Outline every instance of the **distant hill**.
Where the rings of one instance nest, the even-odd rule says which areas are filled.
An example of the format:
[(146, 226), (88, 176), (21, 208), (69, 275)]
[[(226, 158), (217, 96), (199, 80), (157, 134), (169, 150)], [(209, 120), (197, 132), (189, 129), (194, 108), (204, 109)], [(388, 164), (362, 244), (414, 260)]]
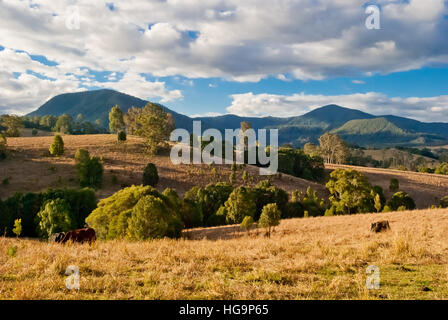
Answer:
[[(309, 142), (316, 142), (323, 133), (330, 131), (340, 134), (346, 141), (362, 146), (383, 147), (388, 146), (426, 146), (448, 144), (448, 123), (426, 123), (411, 119), (390, 115), (376, 116), (357, 110), (334, 105), (327, 105), (300, 116), (283, 118), (277, 117), (242, 117), (231, 114), (213, 117), (203, 117), (193, 118), (180, 114), (162, 105), (161, 106), (168, 112), (172, 114), (177, 127), (192, 131), (192, 120), (202, 120), (202, 129), (213, 128), (220, 130), (238, 128), (243, 120), (251, 123), (254, 129), (271, 129), (275, 128), (279, 130), (279, 145), (287, 143), (300, 147)], [(29, 115), (57, 115), (68, 114), (74, 117), (81, 113), (86, 120), (93, 122), (99, 118), (107, 129), (108, 126), (108, 114), (113, 105), (119, 105), (125, 113), (131, 106), (142, 107), (149, 102), (123, 93), (112, 90), (104, 89), (101, 90), (62, 94), (51, 99)]]

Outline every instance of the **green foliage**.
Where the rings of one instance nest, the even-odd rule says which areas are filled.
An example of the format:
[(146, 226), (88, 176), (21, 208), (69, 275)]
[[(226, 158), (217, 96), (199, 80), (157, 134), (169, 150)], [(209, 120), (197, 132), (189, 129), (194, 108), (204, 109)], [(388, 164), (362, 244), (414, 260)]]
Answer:
[(54, 233), (59, 232), (64, 232), (68, 231), (74, 227), (73, 219), (71, 216), (71, 212), (70, 208), (68, 204), (65, 200), (61, 199), (57, 199), (46, 202), (42, 208), (37, 215), (38, 228), (38, 232), (41, 237), (46, 239)]
[(326, 208), (325, 200), (319, 197), (318, 193), (309, 186), (304, 193), (298, 190), (292, 192), (291, 201), (289, 204), (289, 217), (299, 217), (304, 216), (307, 212), (306, 217), (311, 216), (320, 216), (324, 215)]
[(13, 230), (12, 230), (14, 234), (18, 237), (20, 236), (22, 232), (22, 228), (21, 219), (16, 219), (14, 222), (14, 226)]
[(440, 206), (443, 208), (448, 208), (448, 196), (443, 197), (440, 201)]
[(231, 171), (230, 175), (229, 176), (229, 182), (232, 186), (235, 183), (236, 177), (235, 171)]
[(380, 212), (382, 208), (381, 198), (379, 194), (376, 194), (374, 200), (374, 206), (377, 212)]
[(183, 199), (180, 208), (180, 214), (183, 222), (186, 228), (192, 228), (199, 227), (203, 226), (203, 218), (202, 209), (200, 203), (193, 200), (187, 199)]
[(172, 115), (168, 113), (159, 105), (152, 103), (148, 103), (143, 109), (132, 107), (125, 116), (125, 120), (129, 133), (144, 137), (147, 149), (150, 154), (155, 154), (158, 152), (160, 143), (168, 139), (170, 134), (175, 128), (175, 124)]
[(20, 135), (20, 131), (24, 126), (22, 119), (18, 116), (14, 115), (1, 115), (0, 118), (0, 126), (6, 127), (6, 131), (5, 129), (3, 133), (7, 136), (10, 137), (19, 137)]
[(279, 148), (278, 155), (278, 162), (279, 160), (278, 168), (279, 172), (280, 172), (313, 181), (321, 181), (324, 176), (324, 166), (323, 159), (318, 156), (310, 156), (305, 154), (303, 150), (289, 148), (285, 148), (281, 147), (283, 148)]
[(10, 258), (11, 256), (11, 258), (16, 256), (17, 252), (17, 246), (10, 246), (8, 249), (8, 253), (7, 253)]
[(30, 193), (22, 194), (18, 193), (2, 202), (0, 200), (0, 231), (2, 234), (6, 228), (8, 232), (7, 235), (13, 235), (12, 231), (15, 219), (21, 219), (22, 231), (22, 236), (27, 237), (34, 237), (38, 236), (38, 222), (36, 218), (37, 214), (47, 202), (58, 199), (62, 199), (67, 202), (70, 210), (70, 216), (74, 224), (74, 228), (79, 228), (84, 227), (85, 219), (96, 207), (96, 197), (93, 190), (87, 188), (79, 190), (72, 190), (68, 189), (62, 190), (52, 189), (39, 193)]
[(125, 132), (126, 131), (121, 130), (119, 132), (118, 130), (117, 136), (117, 140), (120, 142), (126, 141), (127, 140), (127, 136)]
[(124, 128), (125, 124), (124, 123), (123, 113), (121, 109), (118, 105), (115, 105), (111, 110), (109, 113), (109, 124), (110, 132), (115, 133), (121, 132)]
[(251, 190), (244, 187), (239, 187), (234, 189), (227, 200), (224, 205), (226, 209), (227, 213), (226, 220), (229, 223), (233, 223), (240, 224), (245, 216), (250, 216), (254, 217), (256, 213), (256, 207), (254, 194)]
[(448, 175), (448, 163), (446, 162), (442, 162), (444, 163), (440, 163), (436, 168), (434, 172), (435, 174), (439, 174)]
[(241, 223), (240, 226), (248, 232), (249, 232), (254, 225), (254, 221), (253, 217), (249, 216), (246, 216)]
[(387, 204), (385, 207), (384, 205), (383, 211), (381, 211), (387, 213), (388, 212), (392, 212), (393, 211)]
[(140, 186), (132, 186), (121, 190), (109, 197), (100, 201), (97, 208), (87, 217), (86, 222), (95, 229), (99, 239), (112, 239), (128, 237), (135, 239), (147, 239), (166, 236), (171, 237), (176, 237), (180, 236), (183, 224), (178, 213), (179, 208), (174, 208), (176, 200), (173, 201), (173, 193), (169, 190), (165, 190), (166, 197), (150, 186)]
[(398, 210), (401, 206), (403, 206), (408, 210), (414, 210), (416, 207), (414, 200), (405, 192), (396, 192), (388, 202), (387, 205), (394, 211)]
[(287, 212), (288, 194), (283, 190), (272, 185), (269, 180), (265, 180), (258, 183), (256, 187), (251, 190), (255, 198), (256, 210), (254, 218), (256, 220), (258, 220), (261, 214), (262, 210), (264, 206), (270, 203), (276, 203), (278, 207), (281, 212), (283, 217), (287, 217)]
[(66, 134), (72, 133), (74, 124), (72, 116), (71, 116), (67, 114), (64, 114), (59, 117), (58, 118), (56, 122), (54, 127), (52, 129), (53, 131), (61, 133)]
[(367, 212), (373, 212), (374, 193), (372, 196), (372, 187), (365, 176), (360, 172), (353, 170), (337, 169), (330, 174), (330, 178), (326, 185), (331, 195), (330, 198), (331, 205), (335, 207), (336, 214), (347, 214)]
[(0, 161), (6, 159), (7, 155), (7, 142), (6, 138), (4, 134), (0, 134)]
[(32, 136), (37, 136), (38, 134), (38, 130), (34, 128), (32, 130)]
[(143, 175), (143, 185), (145, 185), (154, 186), (158, 184), (159, 178), (156, 166), (152, 163), (148, 163), (144, 170)]
[(127, 233), (130, 239), (143, 240), (161, 238), (166, 236), (179, 237), (182, 229), (182, 223), (179, 218), (167, 205), (165, 201), (160, 198), (151, 195), (147, 195), (140, 199), (132, 210), (131, 216), (128, 220), (128, 226)]
[(244, 183), (247, 183), (249, 179), (249, 175), (247, 171), (245, 170), (244, 170), (242, 175), (242, 179)]
[(389, 189), (391, 192), (395, 192), (399, 190), (399, 183), (398, 179), (394, 178), (393, 178), (391, 179), (390, 180)]
[(95, 157), (91, 157), (88, 151), (84, 149), (78, 149), (75, 155), (75, 160), (77, 171), (78, 176), (81, 187), (85, 187), (100, 188), (102, 184), (103, 174), (104, 169), (102, 164), (99, 159)]
[(267, 229), (267, 234), (270, 238), (271, 228), (276, 226), (279, 225), (281, 217), (281, 213), (276, 204), (272, 203), (265, 206), (264, 206), (259, 220), (258, 225)]
[(53, 142), (50, 146), (49, 151), (52, 156), (59, 156), (63, 155), (64, 151), (64, 143), (62, 137), (59, 135), (55, 135), (53, 141)]

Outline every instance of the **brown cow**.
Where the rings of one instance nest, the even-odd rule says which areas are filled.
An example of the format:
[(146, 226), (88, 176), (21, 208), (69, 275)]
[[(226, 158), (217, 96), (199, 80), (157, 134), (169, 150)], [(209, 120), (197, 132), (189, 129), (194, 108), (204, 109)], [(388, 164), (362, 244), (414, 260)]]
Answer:
[(390, 228), (389, 221), (386, 220), (377, 222), (371, 224), (371, 231), (374, 232), (378, 233), (378, 232), (390, 230)]
[(82, 243), (85, 242), (89, 242), (91, 245), (96, 239), (96, 234), (94, 229), (92, 228), (82, 228), (84, 229), (79, 229), (66, 232), (65, 236), (64, 237), (61, 241), (61, 243), (65, 243), (70, 240), (73, 242), (78, 242)]

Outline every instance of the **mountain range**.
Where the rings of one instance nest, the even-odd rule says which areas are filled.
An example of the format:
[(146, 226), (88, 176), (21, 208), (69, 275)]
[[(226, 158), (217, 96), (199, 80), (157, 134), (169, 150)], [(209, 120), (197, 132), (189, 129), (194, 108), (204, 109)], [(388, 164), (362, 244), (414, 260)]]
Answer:
[[(296, 147), (300, 147), (309, 142), (317, 142), (318, 137), (328, 131), (336, 133), (349, 143), (365, 147), (418, 146), (427, 146), (448, 144), (448, 123), (427, 123), (407, 118), (390, 115), (376, 116), (357, 110), (334, 105), (323, 106), (300, 116), (282, 118), (278, 117), (243, 117), (230, 114), (221, 116), (192, 118), (169, 109), (165, 106), (161, 105), (165, 110), (173, 115), (177, 128), (184, 128), (192, 132), (192, 120), (201, 120), (203, 130), (207, 128), (215, 128), (219, 130), (239, 128), (242, 121), (248, 121), (254, 129), (279, 129), (279, 144), (291, 144)], [(109, 89), (62, 94), (54, 97), (29, 114), (29, 116), (59, 115), (66, 114), (76, 117), (78, 114), (82, 114), (85, 120), (93, 122), (98, 119), (108, 128), (108, 113), (113, 105), (119, 105), (125, 113), (131, 106), (144, 107), (148, 101)]]

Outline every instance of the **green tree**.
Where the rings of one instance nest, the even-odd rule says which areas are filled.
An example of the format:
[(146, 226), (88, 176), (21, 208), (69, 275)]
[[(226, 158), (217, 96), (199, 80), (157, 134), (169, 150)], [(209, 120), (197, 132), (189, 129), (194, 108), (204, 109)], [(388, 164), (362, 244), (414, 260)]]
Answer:
[(247, 184), (248, 180), (249, 180), (249, 176), (247, 171), (245, 170), (244, 169), (242, 176), (242, 178), (243, 182)]
[(67, 134), (72, 133), (73, 129), (73, 119), (70, 115), (64, 114), (60, 116), (59, 116), (53, 129), (53, 131), (59, 132), (65, 134)]
[(253, 217), (249, 216), (246, 216), (241, 223), (240, 226), (244, 229), (249, 233), (251, 229), (254, 225), (254, 221)]
[(380, 212), (382, 208), (381, 198), (379, 194), (376, 194), (374, 200), (374, 206), (377, 212)]
[(436, 168), (434, 173), (437, 174), (439, 174), (448, 175), (448, 163), (446, 162), (442, 162), (444, 163), (440, 163)]
[(57, 199), (46, 202), (37, 215), (38, 225), (38, 232), (41, 237), (46, 239), (53, 234), (59, 232), (64, 232), (68, 231), (72, 228), (73, 224), (72, 219), (70, 212), (70, 208), (68, 204), (65, 200), (61, 199)]
[(144, 170), (143, 175), (143, 185), (145, 185), (154, 186), (158, 184), (159, 178), (156, 166), (152, 163), (148, 163)]
[(387, 204), (393, 211), (397, 211), (400, 207), (404, 206), (406, 210), (414, 210), (416, 207), (414, 200), (405, 192), (396, 192), (388, 202)]
[(233, 223), (240, 224), (245, 216), (250, 216), (254, 217), (256, 212), (256, 206), (254, 196), (250, 189), (243, 187), (239, 187), (234, 189), (227, 200), (224, 205), (226, 209), (227, 215), (227, 223)]
[(103, 175), (104, 169), (102, 164), (100, 160), (95, 157), (91, 157), (88, 151), (84, 149), (78, 149), (75, 155), (75, 162), (79, 181), (81, 187), (87, 187), (100, 188), (102, 184)]
[(389, 180), (391, 181), (390, 182), (389, 189), (390, 191), (395, 192), (399, 190), (399, 183), (398, 179), (394, 178), (393, 178)]
[(127, 140), (127, 136), (125, 132), (122, 130), (120, 130), (117, 134), (117, 138), (118, 142), (122, 142)]
[(22, 225), (21, 221), (23, 220), (19, 219), (16, 219), (14, 222), (14, 226), (13, 230), (12, 230), (14, 234), (15, 234), (17, 238), (18, 237), (21, 235), (22, 231)]
[(159, 149), (159, 144), (167, 140), (170, 134), (175, 128), (175, 124), (172, 115), (168, 113), (159, 105), (152, 103), (148, 103), (143, 109), (135, 108), (131, 108), (126, 115), (124, 120), (130, 133), (140, 136), (144, 138), (147, 149), (150, 154), (156, 154)]
[(262, 213), (259, 220), (258, 225), (267, 229), (267, 236), (270, 237), (271, 232), (271, 228), (276, 226), (279, 225), (281, 217), (281, 213), (276, 204), (272, 203), (273, 204), (268, 204), (264, 207), (263, 208)]
[(200, 203), (194, 201), (189, 199), (183, 199), (181, 203), (180, 210), (180, 214), (183, 222), (186, 228), (192, 228), (199, 227), (203, 226), (203, 218), (202, 209)]
[(118, 133), (118, 132), (123, 130), (125, 126), (123, 113), (121, 109), (118, 105), (117, 105), (113, 107), (109, 113), (109, 124), (110, 132), (114, 133)]
[(64, 143), (62, 137), (59, 135), (55, 135), (53, 139), (53, 143), (50, 146), (49, 151), (52, 156), (60, 156), (64, 154)]
[(353, 170), (337, 169), (330, 174), (330, 178), (326, 185), (331, 195), (330, 200), (337, 214), (348, 214), (365, 212), (369, 212), (373, 211), (373, 204), (372, 187), (365, 176), (360, 172)]
[(24, 126), (22, 119), (18, 116), (14, 115), (4, 115), (0, 116), (0, 125), (7, 128), (4, 132), (6, 136), (11, 137), (19, 137), (20, 135), (20, 131)]

